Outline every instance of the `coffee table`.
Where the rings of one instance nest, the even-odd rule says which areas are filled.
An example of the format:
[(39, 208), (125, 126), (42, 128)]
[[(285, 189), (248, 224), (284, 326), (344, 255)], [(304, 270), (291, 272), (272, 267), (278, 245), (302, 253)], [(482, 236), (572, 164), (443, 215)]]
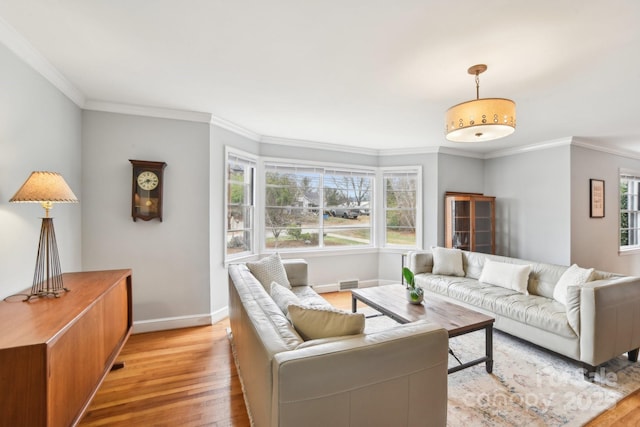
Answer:
[(352, 296), (352, 311), (357, 312), (357, 300), (362, 302), (379, 312), (403, 324), (421, 320), (426, 320), (438, 324), (447, 330), (450, 338), (485, 329), (485, 356), (465, 363), (460, 362), (457, 356), (450, 350), (451, 354), (457, 359), (460, 365), (447, 369), (449, 374), (484, 362), (488, 373), (492, 373), (493, 363), (493, 330), (494, 318), (452, 303), (431, 295), (426, 296), (422, 304), (412, 304), (407, 301), (405, 285), (389, 285), (351, 290)]

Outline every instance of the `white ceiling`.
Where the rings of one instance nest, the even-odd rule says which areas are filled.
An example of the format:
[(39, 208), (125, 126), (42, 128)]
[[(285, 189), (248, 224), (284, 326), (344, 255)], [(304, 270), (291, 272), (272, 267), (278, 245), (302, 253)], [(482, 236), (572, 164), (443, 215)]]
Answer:
[[(575, 136), (609, 149), (640, 153), (640, 122), (637, 110), (640, 87), (640, 2), (636, 0), (486, 0), (482, 2), (467, 0), (272, 0), (0, 0), (0, 17), (56, 68), (83, 96), (88, 106), (97, 101), (209, 113), (261, 136), (296, 139), (374, 149), (421, 149), (427, 146), (456, 147), (484, 152)], [(517, 106), (517, 131), (505, 139), (473, 145), (447, 142), (444, 137), (444, 113), (450, 106), (475, 97), (475, 83), (466, 68), (477, 63), (488, 64), (488, 71), (480, 76), (480, 96), (513, 98)]]

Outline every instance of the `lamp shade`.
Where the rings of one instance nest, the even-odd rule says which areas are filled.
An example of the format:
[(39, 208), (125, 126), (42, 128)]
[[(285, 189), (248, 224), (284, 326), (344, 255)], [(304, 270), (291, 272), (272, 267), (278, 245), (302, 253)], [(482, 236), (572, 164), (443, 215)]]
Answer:
[(60, 174), (55, 172), (41, 171), (34, 171), (10, 200), (15, 203), (24, 202), (55, 203), (77, 203), (78, 199)]
[(501, 98), (484, 98), (465, 102), (451, 107), (446, 114), (446, 138), (451, 141), (460, 142), (488, 141), (508, 136), (515, 131), (516, 121), (516, 113), (515, 104), (512, 100)]

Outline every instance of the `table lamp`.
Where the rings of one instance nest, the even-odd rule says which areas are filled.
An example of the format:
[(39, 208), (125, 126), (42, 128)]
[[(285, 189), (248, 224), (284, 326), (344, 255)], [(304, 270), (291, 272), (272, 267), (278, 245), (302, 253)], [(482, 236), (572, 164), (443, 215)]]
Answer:
[(48, 296), (59, 297), (60, 293), (69, 290), (64, 287), (53, 223), (53, 219), (48, 214), (54, 203), (74, 203), (78, 202), (76, 197), (61, 175), (55, 172), (39, 171), (34, 171), (11, 199), (11, 203), (41, 203), (45, 211), (45, 216), (42, 221), (38, 251), (32, 289), (25, 301), (35, 297), (44, 297)]

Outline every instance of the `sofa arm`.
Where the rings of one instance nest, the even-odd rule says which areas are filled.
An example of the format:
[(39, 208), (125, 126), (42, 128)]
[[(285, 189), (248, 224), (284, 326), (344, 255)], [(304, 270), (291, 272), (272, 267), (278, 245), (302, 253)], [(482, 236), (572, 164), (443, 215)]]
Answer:
[(445, 426), (447, 410), (447, 384), (448, 334), (439, 325), (423, 322), (417, 322), (378, 332), (311, 346), (277, 354), (272, 365), (274, 382), (272, 415), (272, 425), (284, 426), (317, 425), (416, 425)]
[(303, 259), (283, 259), (282, 261), (286, 271), (288, 280), (292, 286), (299, 286), (308, 285), (308, 266), (307, 262)]
[(433, 257), (431, 251), (410, 251), (407, 255), (407, 266), (414, 274), (425, 273), (431, 273), (433, 268)]
[(640, 277), (619, 277), (610, 279), (589, 282), (582, 286), (580, 292), (580, 360), (593, 366), (598, 365), (631, 350), (640, 347)]

